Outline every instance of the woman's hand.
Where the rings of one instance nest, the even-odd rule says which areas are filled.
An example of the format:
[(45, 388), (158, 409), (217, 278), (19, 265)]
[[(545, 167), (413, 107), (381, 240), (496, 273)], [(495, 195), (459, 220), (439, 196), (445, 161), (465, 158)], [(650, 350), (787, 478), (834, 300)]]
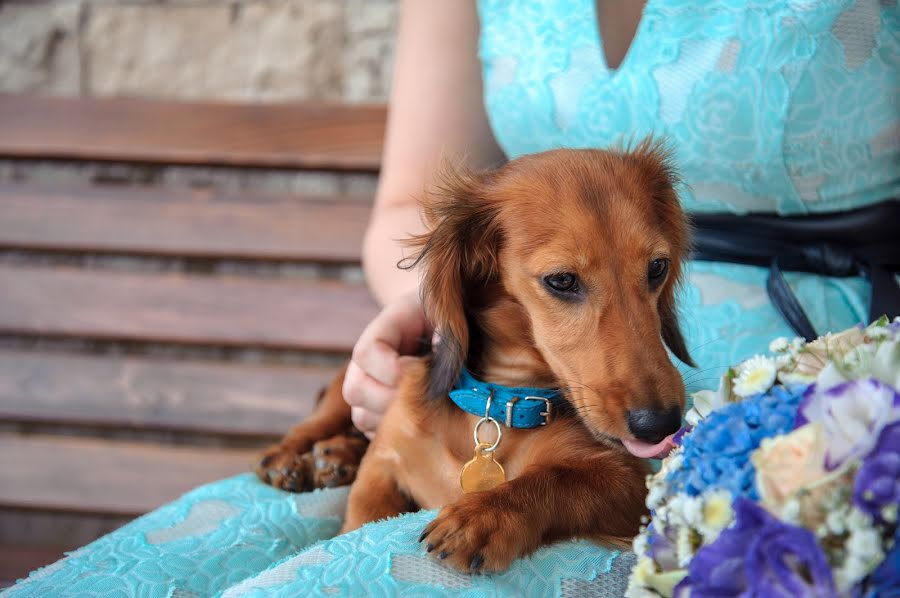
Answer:
[(371, 438), (394, 395), (402, 373), (423, 338), (432, 335), (417, 295), (418, 273), (396, 268), (398, 261), (406, 257), (398, 240), (426, 232), (417, 198), (435, 182), (435, 173), (443, 159), (451, 161), (458, 166), (477, 171), (490, 168), (506, 160), (494, 139), (484, 106), (478, 46), (479, 28), (475, 1), (403, 0), (395, 59), (394, 75), (379, 184), (372, 216), (363, 246), (363, 266), (373, 298), (386, 306), (363, 333), (354, 348), (352, 361), (345, 376), (344, 399), (351, 405), (353, 422)]
[(370, 438), (372, 438), (388, 406), (395, 396), (402, 373), (420, 346), (422, 339), (432, 334), (416, 291), (402, 296), (387, 305), (368, 325), (354, 346), (351, 362), (347, 370), (343, 386), (343, 397), (351, 407), (353, 423)]

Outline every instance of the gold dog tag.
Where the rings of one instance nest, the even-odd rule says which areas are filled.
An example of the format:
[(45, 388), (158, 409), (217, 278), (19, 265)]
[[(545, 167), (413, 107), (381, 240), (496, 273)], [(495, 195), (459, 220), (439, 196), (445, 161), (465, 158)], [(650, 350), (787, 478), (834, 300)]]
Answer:
[(465, 464), (460, 474), (460, 483), (462, 490), (466, 493), (489, 490), (506, 481), (504, 468), (494, 459), (492, 452), (488, 453), (484, 449), (491, 447), (491, 443), (481, 443), (476, 447), (474, 458)]

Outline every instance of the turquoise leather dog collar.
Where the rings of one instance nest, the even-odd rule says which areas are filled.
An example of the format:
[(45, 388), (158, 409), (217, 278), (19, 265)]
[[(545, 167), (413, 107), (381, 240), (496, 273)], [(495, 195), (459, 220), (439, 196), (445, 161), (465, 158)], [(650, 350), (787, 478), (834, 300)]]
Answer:
[(513, 388), (477, 380), (469, 371), (464, 369), (457, 382), (454, 389), (448, 393), (456, 405), (466, 412), (484, 418), (489, 396), (491, 399), (489, 416), (508, 427), (528, 429), (545, 425), (551, 421), (554, 406), (562, 400), (562, 394), (558, 389), (538, 388)]

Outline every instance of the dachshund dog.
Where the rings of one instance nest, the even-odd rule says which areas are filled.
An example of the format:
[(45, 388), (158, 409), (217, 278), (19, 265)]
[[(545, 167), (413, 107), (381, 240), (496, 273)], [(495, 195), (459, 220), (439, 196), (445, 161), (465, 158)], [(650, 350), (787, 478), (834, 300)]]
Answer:
[[(680, 426), (686, 390), (665, 349), (692, 366), (677, 320), (674, 295), (689, 242), (689, 227), (674, 190), (676, 179), (664, 149), (649, 140), (625, 151), (557, 150), (518, 158), (489, 173), (451, 175), (440, 192), (430, 194), (422, 203), (429, 232), (410, 241), (417, 251), (412, 264), (423, 269), (422, 288), (425, 310), (441, 339), (404, 374), (397, 393), (368, 449), (351, 429), (349, 409), (340, 396), (343, 374), (329, 386), (315, 413), (267, 452), (257, 469), (260, 478), (276, 486), (296, 491), (342, 479), (337, 469), (356, 466), (350, 457), (366, 451), (351, 489), (343, 532), (411, 510), (442, 508), (420, 538), (429, 553), (461, 571), (499, 571), (545, 544), (577, 536), (621, 546), (637, 533), (644, 508), (646, 465), (638, 456), (653, 454)], [(503, 386), (559, 389), (563, 399), (552, 420), (530, 430), (486, 425), (472, 433), (482, 416), (464, 411), (447, 397), (465, 369), (481, 380)], [(491, 457), (505, 469), (505, 479), (489, 489), (463, 493), (459, 475), (469, 459), (498, 440)]]

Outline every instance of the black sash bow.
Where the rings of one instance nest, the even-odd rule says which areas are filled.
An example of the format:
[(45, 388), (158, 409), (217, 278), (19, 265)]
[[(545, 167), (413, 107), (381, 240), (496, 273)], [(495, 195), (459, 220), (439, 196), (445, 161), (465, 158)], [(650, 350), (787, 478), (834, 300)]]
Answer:
[(694, 236), (693, 259), (767, 266), (770, 270), (767, 282), (767, 292), (772, 303), (797, 334), (810, 341), (818, 336), (808, 317), (784, 277), (782, 271), (800, 271), (838, 277), (866, 276), (873, 286), (869, 314), (870, 322), (883, 314), (893, 317), (900, 314), (900, 289), (893, 275), (900, 270), (900, 200), (888, 200), (873, 205), (847, 212), (797, 216), (779, 216), (768, 214), (752, 214), (741, 216), (723, 213), (693, 214)]

